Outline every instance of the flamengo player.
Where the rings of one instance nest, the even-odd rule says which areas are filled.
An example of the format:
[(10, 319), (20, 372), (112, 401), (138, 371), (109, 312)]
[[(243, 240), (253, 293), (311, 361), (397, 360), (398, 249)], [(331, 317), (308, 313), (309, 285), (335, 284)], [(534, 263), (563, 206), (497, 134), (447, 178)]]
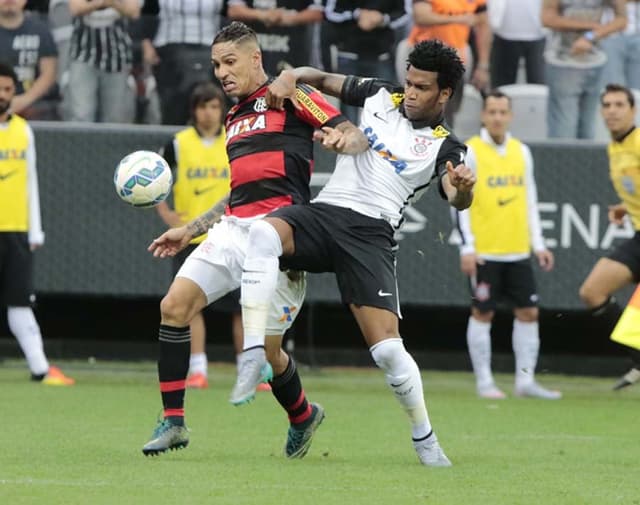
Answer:
[[(187, 245), (192, 238), (208, 232), (208, 236), (186, 260), (161, 303), (159, 377), (164, 413), (150, 440), (142, 449), (144, 455), (154, 455), (172, 449), (185, 447), (188, 443), (188, 432), (184, 422), (185, 382), (189, 365), (190, 343), (189, 322), (197, 312), (239, 286), (250, 224), (258, 218), (280, 207), (308, 202), (310, 197), (309, 183), (312, 167), (314, 129), (324, 127), (323, 145), (339, 152), (360, 152), (367, 147), (366, 138), (315, 90), (307, 86), (298, 86), (296, 94), (301, 106), (295, 109), (292, 104), (282, 110), (268, 109), (265, 97), (269, 80), (262, 67), (261, 54), (254, 31), (242, 23), (234, 22), (217, 33), (212, 45), (212, 58), (215, 74), (227, 95), (238, 99), (226, 117), (227, 149), (231, 170), (231, 192), (208, 212), (181, 227), (170, 229), (154, 241), (149, 248), (157, 257), (173, 256)], [(276, 294), (268, 310), (267, 333), (280, 336), (291, 326), (303, 301), (305, 289), (304, 275), (288, 276), (282, 272), (277, 277)], [(303, 405), (291, 399), (288, 392), (273, 385), (273, 395), (288, 413), (292, 423), (304, 425), (309, 417)], [(270, 367), (266, 366), (261, 370), (263, 380), (270, 376)], [(283, 318), (283, 307), (291, 310)]]

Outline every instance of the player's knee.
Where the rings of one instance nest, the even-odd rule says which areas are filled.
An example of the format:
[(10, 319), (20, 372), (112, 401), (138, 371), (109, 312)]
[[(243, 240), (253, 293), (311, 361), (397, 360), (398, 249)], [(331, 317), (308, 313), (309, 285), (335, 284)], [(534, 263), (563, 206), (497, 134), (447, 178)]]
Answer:
[(539, 311), (537, 307), (526, 307), (524, 308), (519, 308), (514, 311), (514, 315), (516, 319), (522, 322), (534, 322), (538, 320), (539, 315)]
[(191, 317), (191, 313), (190, 306), (183, 300), (169, 292), (161, 301), (160, 306), (161, 316), (163, 324), (167, 324), (175, 326), (186, 326), (189, 324)]
[(587, 283), (583, 283), (579, 289), (579, 296), (583, 303), (586, 307), (591, 308), (596, 307), (602, 304), (608, 297), (607, 295), (601, 293), (591, 285)]
[(488, 323), (492, 322), (495, 314), (494, 310), (482, 311), (476, 307), (472, 307), (471, 313), (472, 317), (478, 321)]
[(396, 368), (396, 364), (402, 359), (407, 352), (404, 346), (402, 339), (398, 338), (392, 338), (383, 340), (374, 345), (370, 348), (370, 352), (377, 366), (383, 370), (387, 371)]
[(270, 224), (263, 220), (258, 220), (251, 225), (249, 232), (247, 254), (247, 260), (251, 257), (279, 257), (282, 253), (282, 245), (280, 237), (276, 229)]

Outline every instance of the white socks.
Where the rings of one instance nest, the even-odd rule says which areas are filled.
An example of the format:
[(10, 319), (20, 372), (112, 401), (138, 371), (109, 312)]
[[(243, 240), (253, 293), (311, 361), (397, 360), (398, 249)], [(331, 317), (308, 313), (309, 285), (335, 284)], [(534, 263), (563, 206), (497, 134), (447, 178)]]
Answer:
[(535, 372), (538, 356), (540, 344), (539, 335), (539, 326), (538, 322), (524, 322), (514, 319), (513, 327), (512, 342), (516, 365), (515, 378), (515, 382), (516, 388), (521, 388), (534, 382)]
[(207, 372), (208, 364), (206, 353), (196, 353), (190, 355), (189, 374), (201, 373), (207, 376)]
[(258, 220), (251, 225), (248, 240), (247, 254), (243, 267), (241, 290), (241, 302), (243, 310), (244, 344), (243, 349), (264, 345), (268, 312), (271, 300), (276, 290), (279, 271), (279, 257), (282, 253), (282, 246), (280, 238), (274, 227), (264, 221)]
[(24, 354), (31, 372), (34, 375), (43, 375), (47, 373), (49, 369), (49, 365), (44, 352), (40, 328), (30, 307), (8, 307), (7, 313), (9, 328), (16, 338)]
[(481, 322), (470, 315), (467, 330), (467, 345), (473, 368), (476, 379), (477, 390), (481, 390), (493, 386), (494, 382), (491, 369), (491, 338), (490, 334), (491, 326), (491, 322)]
[(378, 367), (384, 371), (387, 384), (391, 387), (395, 396), (409, 416), (412, 427), (412, 439), (421, 439), (427, 436), (432, 430), (425, 403), (423, 393), (422, 381), (419, 369), (412, 356), (406, 351), (401, 338), (393, 338), (379, 342), (370, 348), (371, 354)]

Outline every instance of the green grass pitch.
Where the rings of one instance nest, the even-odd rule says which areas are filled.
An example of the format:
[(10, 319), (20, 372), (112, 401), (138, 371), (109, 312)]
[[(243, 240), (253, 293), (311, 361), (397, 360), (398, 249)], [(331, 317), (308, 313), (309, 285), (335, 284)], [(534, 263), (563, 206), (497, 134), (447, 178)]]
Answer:
[[(640, 444), (640, 387), (617, 393), (611, 392), (612, 379), (542, 376), (541, 383), (562, 389), (565, 398), (557, 402), (511, 398), (504, 401), (483, 401), (475, 398), (472, 374), (423, 371), (429, 412), (441, 442), (454, 467), (445, 470), (421, 467), (411, 445), (408, 421), (386, 387), (381, 373), (374, 369), (331, 369), (301, 373), (309, 398), (324, 405), (327, 415), (305, 460), (288, 461), (282, 455), (288, 421), (270, 393), (260, 393), (248, 407), (232, 407), (226, 400), (236, 373), (230, 364), (213, 364), (210, 390), (187, 393), (187, 423), (192, 431), (189, 448), (146, 459), (140, 450), (152, 432), (161, 405), (153, 363), (64, 363), (65, 369), (79, 381), (73, 388), (46, 387), (29, 382), (24, 364), (14, 361), (0, 365), (0, 394), (3, 420), (0, 430), (0, 504), (13, 505), (143, 505), (232, 504), (270, 505), (293, 504), (344, 505), (591, 504), (640, 504), (638, 459)], [(510, 392), (511, 376), (498, 376), (498, 382)]]

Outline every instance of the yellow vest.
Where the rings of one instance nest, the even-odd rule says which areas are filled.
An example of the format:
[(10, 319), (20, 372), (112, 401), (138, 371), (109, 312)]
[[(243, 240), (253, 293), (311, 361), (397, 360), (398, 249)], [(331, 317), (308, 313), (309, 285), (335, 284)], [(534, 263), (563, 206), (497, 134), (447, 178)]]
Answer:
[[(205, 143), (194, 127), (190, 127), (176, 134), (177, 148), (177, 164), (173, 189), (174, 207), (176, 212), (180, 214), (183, 221), (188, 221), (207, 211), (230, 191), (230, 177), (229, 162), (226, 150), (224, 129), (212, 143)], [(206, 235), (194, 239), (191, 243), (199, 243), (205, 239)]]
[(475, 238), (476, 254), (496, 255), (528, 253), (531, 249), (530, 241), (525, 173), (526, 166), (521, 142), (512, 138), (507, 141), (505, 154), (501, 155), (494, 146), (486, 143), (479, 136), (475, 136), (466, 143), (473, 149), (477, 162), (477, 182), (474, 188), (474, 200), (469, 210), (470, 216), (471, 230)]
[(12, 114), (6, 128), (0, 128), (0, 232), (27, 232), (29, 227), (28, 171), (27, 158), (27, 152), (29, 141), (28, 124), (24, 119)]
[(608, 151), (610, 167), (610, 176), (615, 190), (626, 207), (633, 224), (635, 230), (640, 230), (640, 129), (636, 128), (620, 142), (612, 141), (608, 147)]

